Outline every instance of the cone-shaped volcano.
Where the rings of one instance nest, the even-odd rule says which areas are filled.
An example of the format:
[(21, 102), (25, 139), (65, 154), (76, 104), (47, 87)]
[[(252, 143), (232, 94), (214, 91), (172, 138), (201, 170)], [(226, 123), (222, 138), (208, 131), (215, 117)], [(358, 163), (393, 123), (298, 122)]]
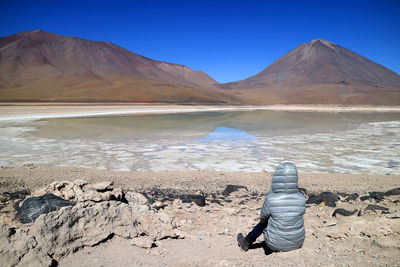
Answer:
[(227, 102), (223, 93), (218, 93), (214, 86), (215, 80), (201, 71), (195, 71), (186, 66), (158, 61), (136, 54), (109, 42), (99, 42), (45, 32), (41, 30), (35, 30), (16, 34), (6, 37), (0, 38), (0, 100), (40, 100), (103, 101), (162, 102), (211, 102), (216, 103)]
[(259, 96), (269, 96), (270, 102), (289, 103), (302, 103), (361, 104), (400, 104), (400, 76), (394, 72), (368, 59), (334, 43), (321, 39), (317, 39), (299, 46), (280, 58), (258, 74), (240, 81), (220, 85), (221, 88), (246, 90), (251, 88), (248, 93), (248, 98), (261, 99), (268, 103), (267, 98)]

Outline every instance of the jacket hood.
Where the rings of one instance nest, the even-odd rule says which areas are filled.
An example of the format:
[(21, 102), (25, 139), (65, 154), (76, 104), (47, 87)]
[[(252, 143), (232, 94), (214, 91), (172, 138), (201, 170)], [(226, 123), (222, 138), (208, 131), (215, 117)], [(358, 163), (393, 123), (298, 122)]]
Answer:
[(298, 174), (296, 166), (292, 163), (288, 162), (285, 162), (280, 164), (274, 173), (272, 180), (271, 190), (275, 193), (297, 193), (298, 191)]

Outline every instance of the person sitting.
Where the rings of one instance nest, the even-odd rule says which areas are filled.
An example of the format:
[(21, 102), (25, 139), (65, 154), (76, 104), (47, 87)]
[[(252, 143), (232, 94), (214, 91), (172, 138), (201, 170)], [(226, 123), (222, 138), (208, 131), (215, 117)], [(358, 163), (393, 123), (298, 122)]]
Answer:
[(303, 215), (306, 208), (305, 206), (306, 202), (305, 197), (302, 193), (298, 192), (298, 174), (296, 166), (289, 162), (284, 162), (279, 165), (273, 175), (271, 188), (266, 197), (261, 210), (260, 221), (245, 238), (241, 232), (237, 237), (238, 245), (246, 252), (254, 241), (264, 232), (264, 239), (267, 246), (273, 251), (289, 251), (297, 249), (303, 245), (305, 238), (305, 232)]

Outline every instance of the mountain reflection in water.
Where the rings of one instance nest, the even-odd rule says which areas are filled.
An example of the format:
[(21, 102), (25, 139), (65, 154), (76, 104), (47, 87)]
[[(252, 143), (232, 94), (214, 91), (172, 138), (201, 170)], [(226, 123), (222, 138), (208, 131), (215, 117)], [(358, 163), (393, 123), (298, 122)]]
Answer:
[(224, 127), (218, 127), (213, 131), (205, 137), (201, 139), (196, 139), (194, 140), (202, 143), (212, 141), (223, 141), (240, 142), (238, 141), (250, 142), (254, 141), (256, 138), (255, 136), (244, 131), (232, 128)]

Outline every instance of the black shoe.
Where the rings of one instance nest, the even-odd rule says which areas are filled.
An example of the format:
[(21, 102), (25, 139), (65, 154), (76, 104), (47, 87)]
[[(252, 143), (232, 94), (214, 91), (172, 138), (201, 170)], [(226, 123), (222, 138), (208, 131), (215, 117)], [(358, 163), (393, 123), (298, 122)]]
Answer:
[(246, 251), (250, 250), (249, 249), (250, 244), (242, 234), (243, 233), (239, 233), (237, 236), (238, 246), (240, 246), (242, 250)]

